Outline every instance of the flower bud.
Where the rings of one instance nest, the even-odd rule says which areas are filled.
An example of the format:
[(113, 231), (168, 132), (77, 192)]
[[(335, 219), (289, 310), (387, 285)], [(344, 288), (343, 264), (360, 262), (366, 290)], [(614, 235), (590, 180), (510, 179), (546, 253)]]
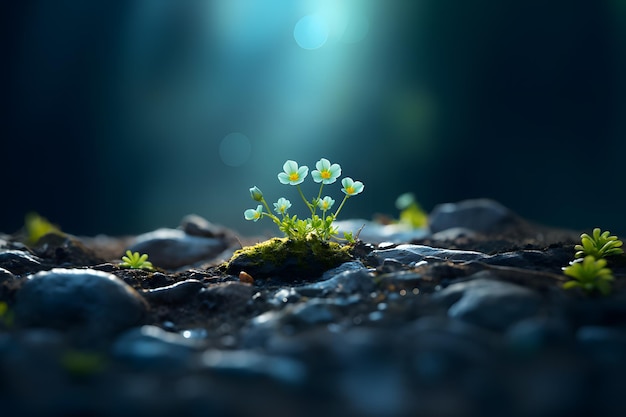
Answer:
[(259, 188), (255, 186), (251, 188), (250, 187), (250, 192), (252, 199), (259, 202), (263, 200), (263, 194)]

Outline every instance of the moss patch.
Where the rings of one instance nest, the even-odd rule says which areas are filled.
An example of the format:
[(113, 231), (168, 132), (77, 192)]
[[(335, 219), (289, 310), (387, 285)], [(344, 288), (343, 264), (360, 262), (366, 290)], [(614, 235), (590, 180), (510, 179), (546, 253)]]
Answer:
[(273, 278), (285, 281), (311, 280), (318, 277), (326, 271), (352, 259), (351, 251), (353, 246), (349, 245), (343, 246), (334, 242), (328, 242), (315, 237), (311, 237), (306, 240), (297, 240), (285, 238), (276, 238), (251, 246), (245, 247), (235, 252), (232, 258), (225, 266), (226, 272), (233, 275), (238, 275), (242, 270), (256, 278)]

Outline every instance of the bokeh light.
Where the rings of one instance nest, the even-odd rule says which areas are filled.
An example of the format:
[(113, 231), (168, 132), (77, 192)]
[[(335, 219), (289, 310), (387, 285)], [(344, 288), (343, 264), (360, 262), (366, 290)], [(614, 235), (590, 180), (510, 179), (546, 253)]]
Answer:
[(325, 44), (328, 38), (329, 30), (328, 25), (321, 15), (307, 15), (300, 19), (296, 24), (294, 30), (294, 38), (300, 47), (311, 50), (320, 48)]
[(219, 149), (220, 158), (224, 164), (233, 167), (238, 167), (246, 163), (250, 156), (252, 148), (250, 140), (247, 136), (241, 133), (236, 132), (228, 135), (222, 139)]

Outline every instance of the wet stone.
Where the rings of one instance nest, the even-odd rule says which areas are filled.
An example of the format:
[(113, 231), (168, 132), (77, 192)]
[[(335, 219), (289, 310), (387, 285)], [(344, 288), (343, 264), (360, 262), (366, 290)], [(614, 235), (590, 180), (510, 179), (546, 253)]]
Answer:
[(205, 308), (210, 311), (221, 310), (229, 310), (232, 312), (242, 312), (248, 309), (253, 300), (252, 297), (257, 291), (252, 285), (237, 282), (228, 282), (226, 283), (216, 284), (207, 288), (203, 288), (198, 294), (198, 296)]
[(184, 366), (191, 360), (193, 353), (199, 351), (204, 345), (201, 340), (185, 337), (177, 333), (169, 332), (155, 326), (146, 325), (131, 329), (119, 335), (112, 347), (112, 355), (135, 367), (152, 369), (177, 368)]
[(356, 269), (352, 270), (347, 270), (338, 274), (331, 278), (324, 281), (319, 281), (314, 283), (301, 286), (295, 288), (298, 293), (304, 296), (310, 297), (314, 297), (332, 293), (339, 295), (347, 295), (355, 293), (369, 293), (375, 289), (375, 285), (372, 274), (366, 269)]
[(68, 331), (73, 336), (81, 340), (101, 340), (139, 323), (143, 318), (147, 310), (147, 303), (134, 289), (112, 274), (88, 269), (68, 269), (57, 268), (28, 276), (27, 280), (17, 294), (15, 308), (15, 319), (19, 325), (29, 327), (48, 327)]
[(489, 232), (515, 219), (515, 215), (507, 208), (495, 201), (488, 199), (472, 199), (454, 203), (446, 203), (435, 206), (429, 215), (429, 225), (431, 233), (436, 233), (453, 228), (463, 228), (477, 232)]
[(193, 264), (202, 261), (210, 261), (223, 252), (228, 247), (223, 239), (188, 235), (182, 230), (163, 228), (138, 236), (129, 249), (134, 252), (138, 252), (148, 254), (150, 260), (155, 266), (167, 269), (174, 269)]
[(17, 250), (7, 250), (0, 252), (0, 267), (14, 274), (20, 274), (37, 271), (43, 268), (41, 259), (25, 251)]
[(389, 260), (394, 260), (405, 265), (420, 262), (426, 259), (435, 259), (456, 262), (479, 261), (488, 257), (481, 252), (435, 248), (423, 245), (403, 244), (391, 249), (379, 250), (374, 250), (367, 258), (370, 263), (374, 265), (381, 265)]
[(302, 363), (294, 359), (284, 357), (272, 356), (261, 353), (245, 350), (235, 350), (231, 351), (221, 350), (208, 350), (202, 354), (201, 361), (201, 365), (206, 369), (214, 373), (245, 379), (263, 379), (267, 378), (290, 385), (303, 383), (306, 379), (307, 375), (307, 369)]
[(145, 291), (142, 294), (147, 300), (161, 303), (174, 304), (184, 303), (193, 297), (203, 288), (203, 284), (199, 280), (190, 279), (167, 286)]
[(518, 321), (536, 315), (541, 303), (541, 296), (533, 290), (514, 284), (495, 280), (493, 274), (487, 271), (483, 271), (469, 277), (470, 280), (453, 284), (433, 295), (434, 299), (440, 299), (446, 303), (453, 302), (448, 311), (448, 315), (489, 329), (501, 331)]
[(15, 277), (11, 272), (6, 269), (2, 268), (0, 268), (0, 284), (6, 281), (11, 281), (15, 279)]

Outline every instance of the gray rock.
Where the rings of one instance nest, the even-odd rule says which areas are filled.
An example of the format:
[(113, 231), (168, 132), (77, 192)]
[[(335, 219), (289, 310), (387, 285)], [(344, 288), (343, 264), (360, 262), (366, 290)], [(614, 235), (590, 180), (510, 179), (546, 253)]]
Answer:
[(0, 285), (2, 282), (9, 281), (15, 279), (15, 276), (9, 271), (3, 268), (0, 268)]
[(296, 360), (284, 357), (272, 356), (256, 352), (244, 350), (231, 351), (219, 350), (208, 350), (202, 354), (201, 365), (212, 372), (219, 374), (246, 379), (268, 378), (272, 380), (290, 385), (304, 383), (306, 380), (308, 372), (304, 364)]
[(233, 237), (232, 232), (226, 228), (214, 224), (200, 216), (191, 213), (183, 218), (179, 227), (183, 231), (188, 235), (194, 236), (223, 239)]
[(179, 368), (186, 365), (191, 358), (193, 353), (205, 346), (200, 340), (187, 338), (179, 334), (166, 331), (156, 326), (147, 325), (131, 329), (119, 335), (112, 347), (112, 355), (135, 367), (153, 369)]
[(114, 275), (104, 272), (87, 269), (67, 269), (58, 268), (28, 276), (26, 281), (18, 292), (14, 309), (16, 322), (20, 325), (30, 327), (47, 327), (67, 331), (79, 340), (98, 341), (115, 334), (140, 322), (147, 310), (147, 303), (135, 290)]
[(541, 304), (541, 296), (536, 292), (528, 288), (505, 282), (497, 281), (491, 272), (483, 271), (471, 276), (469, 281), (462, 282), (453, 284), (433, 295), (433, 299), (439, 299), (446, 303), (453, 302), (448, 311), (449, 316), (493, 330), (502, 331), (516, 322), (536, 314)]
[(584, 326), (579, 328), (576, 334), (576, 338), (579, 344), (589, 357), (593, 358), (600, 363), (605, 365), (612, 366), (619, 365), (626, 366), (626, 330), (602, 326)]
[(144, 291), (142, 294), (147, 300), (171, 304), (179, 304), (187, 301), (194, 296), (203, 288), (203, 284), (199, 280), (190, 279), (167, 286)]
[(486, 259), (488, 256), (482, 253), (473, 251), (455, 250), (439, 248), (435, 248), (423, 245), (403, 244), (391, 249), (375, 250), (370, 253), (367, 258), (368, 262), (374, 265), (382, 265), (386, 259), (392, 259), (406, 265), (423, 261), (426, 258), (431, 258), (456, 262), (462, 262)]
[(326, 294), (333, 293), (339, 295), (349, 295), (355, 293), (359, 293), (363, 294), (371, 292), (375, 289), (375, 285), (372, 274), (364, 268), (360, 269), (347, 270), (336, 275), (329, 279), (301, 286), (295, 288), (298, 293), (304, 296), (311, 297), (319, 296)]
[(150, 260), (155, 266), (167, 269), (174, 269), (193, 264), (202, 261), (210, 261), (222, 253), (227, 247), (226, 242), (222, 239), (188, 235), (182, 230), (162, 228), (136, 237), (135, 243), (129, 249), (134, 252), (138, 252), (148, 254)]
[(472, 199), (463, 201), (456, 203), (447, 203), (438, 205), (434, 207), (429, 216), (429, 225), (431, 233), (436, 233), (453, 228), (463, 228), (478, 232), (489, 232), (499, 227), (503, 224), (514, 219), (515, 217), (514, 213), (499, 203), (489, 199)]
[(0, 252), (0, 266), (14, 274), (19, 274), (37, 271), (42, 269), (42, 260), (36, 256), (21, 250), (7, 250)]
[(241, 314), (248, 308), (252, 302), (252, 297), (257, 291), (252, 285), (236, 282), (227, 282), (213, 285), (207, 288), (204, 288), (197, 294), (206, 309), (210, 311), (221, 310), (230, 310), (232, 314)]

